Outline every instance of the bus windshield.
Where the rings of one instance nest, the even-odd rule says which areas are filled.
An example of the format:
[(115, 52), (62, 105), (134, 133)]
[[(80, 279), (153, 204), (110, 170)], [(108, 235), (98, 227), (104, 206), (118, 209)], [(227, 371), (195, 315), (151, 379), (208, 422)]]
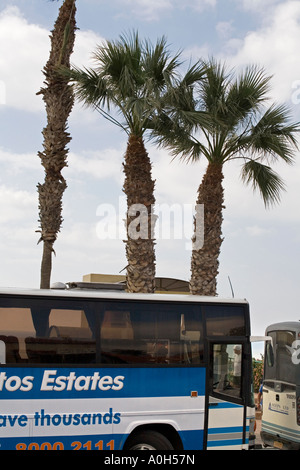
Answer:
[(296, 375), (297, 367), (292, 358), (294, 351), (294, 342), (296, 339), (296, 335), (295, 331), (281, 330), (269, 331), (267, 335), (272, 337), (273, 349), (273, 353), (274, 357), (273, 361), (265, 360), (265, 380), (277, 380), (283, 382), (294, 384), (296, 381)]

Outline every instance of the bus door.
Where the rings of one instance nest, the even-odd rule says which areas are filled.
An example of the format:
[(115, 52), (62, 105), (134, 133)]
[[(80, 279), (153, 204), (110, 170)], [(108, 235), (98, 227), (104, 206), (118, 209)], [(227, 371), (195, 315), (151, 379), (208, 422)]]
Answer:
[(244, 401), (242, 397), (243, 387), (242, 372), (243, 374), (243, 348), (242, 344), (214, 343), (210, 343), (210, 356), (208, 400), (207, 413), (207, 450), (243, 449), (246, 437), (245, 432), (245, 408)]

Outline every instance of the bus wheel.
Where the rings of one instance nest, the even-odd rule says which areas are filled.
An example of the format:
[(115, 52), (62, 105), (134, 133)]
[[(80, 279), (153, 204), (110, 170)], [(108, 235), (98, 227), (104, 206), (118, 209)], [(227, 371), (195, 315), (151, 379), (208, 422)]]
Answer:
[(163, 435), (155, 431), (146, 430), (131, 437), (126, 445), (126, 450), (172, 450), (174, 449), (172, 445), (168, 439)]

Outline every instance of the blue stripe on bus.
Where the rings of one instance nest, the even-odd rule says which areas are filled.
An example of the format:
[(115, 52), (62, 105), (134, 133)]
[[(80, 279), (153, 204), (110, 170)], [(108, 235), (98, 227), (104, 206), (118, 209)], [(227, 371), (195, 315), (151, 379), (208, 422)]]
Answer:
[(299, 442), (300, 438), (300, 431), (295, 429), (286, 427), (273, 423), (268, 422), (264, 420), (262, 420), (262, 428), (261, 426), (262, 431), (264, 431), (274, 435), (275, 436), (277, 435), (283, 438), (287, 438), (296, 442)]
[(144, 368), (68, 368), (8, 368), (2, 367), (0, 374), (0, 399), (57, 399), (88, 398), (159, 397), (190, 396), (193, 391), (199, 396), (205, 396), (205, 378), (206, 372), (205, 368), (168, 367)]
[(184, 450), (203, 450), (204, 430), (200, 430), (186, 431), (178, 431), (182, 441)]
[[(207, 447), (215, 447), (241, 445), (243, 444), (243, 426), (235, 426), (231, 427), (212, 428), (208, 429), (208, 436)], [(246, 426), (246, 436), (249, 432), (249, 426)], [(246, 444), (250, 441), (246, 438)]]
[[(213, 434), (218, 434), (235, 433), (239, 433), (237, 432), (243, 433), (243, 428), (242, 426), (239, 426), (235, 427), (227, 427), (213, 428), (209, 428), (208, 431), (208, 435)], [(248, 425), (248, 429), (249, 431), (249, 427)]]
[(207, 443), (207, 448), (213, 447), (228, 446), (242, 445), (243, 443), (243, 439), (239, 439), (233, 440), (235, 439), (231, 439), (229, 440), (211, 441)]

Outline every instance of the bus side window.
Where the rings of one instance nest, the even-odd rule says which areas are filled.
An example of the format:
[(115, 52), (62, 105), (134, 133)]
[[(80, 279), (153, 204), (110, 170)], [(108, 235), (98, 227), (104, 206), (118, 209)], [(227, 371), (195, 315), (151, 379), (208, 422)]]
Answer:
[(5, 342), (2, 340), (0, 340), (0, 364), (5, 364), (6, 362), (6, 351)]
[(110, 364), (133, 363), (149, 362), (149, 358), (147, 352), (147, 344), (144, 338), (139, 337), (134, 330), (135, 327), (134, 320), (132, 320), (132, 313), (128, 310), (118, 310), (110, 308), (104, 311), (103, 319), (100, 331), (101, 343), (101, 362)]
[(185, 314), (181, 314), (180, 339), (182, 343), (183, 349), (183, 363), (201, 363), (203, 360), (203, 343), (202, 324), (198, 315), (195, 319), (193, 315)]
[[(36, 330), (37, 334), (26, 337), (26, 349), (29, 362), (35, 364), (86, 364), (95, 363), (96, 359), (96, 345), (93, 333), (87, 321), (84, 309), (72, 309), (71, 304), (69, 308), (54, 308), (48, 307), (48, 316), (45, 308), (35, 309), (35, 319), (34, 323), (37, 328)], [(39, 321), (39, 312), (41, 315), (41, 321)], [(48, 324), (48, 330), (44, 330)]]
[(101, 328), (101, 339), (133, 339), (133, 329), (131, 323), (130, 316), (130, 312), (126, 311), (109, 310), (105, 311), (103, 320)]
[(0, 339), (5, 345), (5, 360), (6, 364), (25, 363), (28, 359), (26, 350), (25, 339), (28, 335), (35, 335), (35, 330), (32, 319), (31, 310), (27, 308), (0, 307)]
[(166, 303), (158, 304), (131, 302), (123, 306), (108, 302), (105, 306), (101, 328), (101, 361), (107, 363), (133, 363), (187, 364), (199, 364), (203, 362), (203, 329), (201, 312), (196, 308)]

